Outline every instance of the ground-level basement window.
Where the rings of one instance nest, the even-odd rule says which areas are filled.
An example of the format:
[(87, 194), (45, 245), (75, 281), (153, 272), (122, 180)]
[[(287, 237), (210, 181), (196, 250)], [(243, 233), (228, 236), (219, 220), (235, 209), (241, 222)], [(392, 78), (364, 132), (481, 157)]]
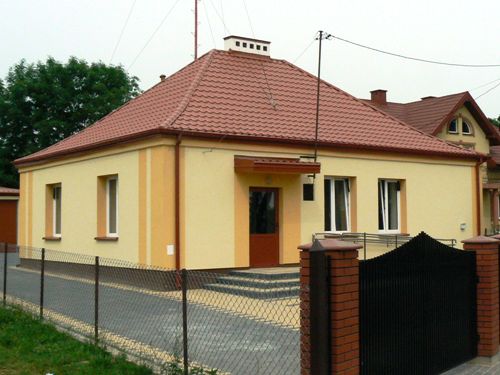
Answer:
[(342, 232), (350, 231), (350, 183), (348, 178), (340, 178), (326, 177), (324, 182), (325, 206), (325, 231)]
[(389, 233), (398, 233), (400, 230), (400, 189), (401, 183), (397, 180), (379, 180), (378, 193), (378, 211), (379, 231)]

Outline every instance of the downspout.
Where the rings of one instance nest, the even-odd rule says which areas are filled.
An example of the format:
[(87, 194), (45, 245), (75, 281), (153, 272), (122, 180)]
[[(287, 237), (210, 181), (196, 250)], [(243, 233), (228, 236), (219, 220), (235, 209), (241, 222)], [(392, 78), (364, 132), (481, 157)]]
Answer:
[(485, 160), (487, 160), (482, 157), (481, 156), (479, 160), (476, 164), (475, 167), (476, 189), (476, 211), (477, 219), (476, 217), (477, 225), (477, 235), (480, 236), (481, 234), (481, 198), (480, 200), (481, 194), (480, 172), (480, 166)]
[(181, 249), (180, 226), (180, 145), (182, 141), (182, 137), (179, 133), (175, 146), (175, 168), (175, 207), (175, 242), (176, 246), (175, 255), (175, 264), (176, 270), (180, 270), (180, 255)]

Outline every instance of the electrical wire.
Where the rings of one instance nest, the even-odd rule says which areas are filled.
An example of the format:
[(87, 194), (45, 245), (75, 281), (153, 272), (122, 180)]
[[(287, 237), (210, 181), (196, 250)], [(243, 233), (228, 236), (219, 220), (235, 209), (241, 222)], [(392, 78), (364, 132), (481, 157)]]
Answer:
[(498, 83), (494, 86), (481, 94), (478, 96), (474, 98), (476, 100), (489, 93), (495, 89), (500, 86), (500, 82)]
[(218, 17), (221, 21), (225, 30), (228, 34), (231, 34), (224, 21), (224, 18), (222, 17), (221, 16), (217, 10), (217, 9), (214, 4), (212, 0), (210, 0), (211, 5)]
[(467, 91), (473, 91), (478, 89), (489, 85), (496, 82), (500, 81), (500, 78), (499, 78), (497, 79), (496, 79), (487, 83), (481, 85), (473, 88)]
[(216, 48), (216, 44), (212, 28), (209, 17), (208, 18), (208, 13), (205, 4), (205, 2), (202, 2), (205, 15), (205, 16), (207, 20), (211, 36), (212, 41), (213, 43), (214, 49)]
[(111, 57), (109, 61), (109, 63), (110, 65), (112, 61), (123, 36), (125, 30), (127, 26), (132, 13), (134, 8), (137, 1), (138, 0), (134, 0), (130, 8), (126, 19), (124, 24), (122, 28), (117, 42), (113, 50)]
[(176, 0), (174, 4), (172, 6), (168, 11), (160, 23), (151, 35), (147, 41), (136, 56), (135, 57), (132, 62), (129, 66), (127, 70), (128, 70), (132, 67), (149, 44), (156, 34), (160, 29), (166, 20), (172, 12), (177, 4), (178, 4), (180, 0)]
[(315, 42), (316, 38), (315, 38), (311, 40), (311, 41), (297, 57), (293, 60), (293, 64), (295, 64), (307, 51), (312, 45)]
[(333, 38), (343, 42), (376, 52), (393, 56), (405, 59), (421, 62), (442, 65), (460, 67), (481, 68), (485, 68), (500, 67), (500, 64), (463, 64), (446, 62), (412, 57), (396, 53), (386, 51), (376, 48), (368, 46), (358, 43), (333, 35), (331, 35)]
[(246, 2), (246, 0), (243, 0), (243, 3), (244, 7), (247, 17), (250, 27), (253, 36), (255, 39), (255, 34), (251, 20), (248, 10)]

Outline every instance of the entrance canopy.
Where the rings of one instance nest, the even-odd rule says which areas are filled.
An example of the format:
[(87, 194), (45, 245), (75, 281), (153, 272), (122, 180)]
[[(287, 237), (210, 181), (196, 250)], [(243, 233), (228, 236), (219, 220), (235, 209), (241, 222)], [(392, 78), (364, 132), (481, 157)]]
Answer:
[(320, 168), (321, 164), (317, 162), (302, 161), (298, 158), (261, 157), (236, 155), (234, 159), (234, 164), (235, 172), (240, 173), (268, 173), (291, 174), (307, 174), (320, 173)]

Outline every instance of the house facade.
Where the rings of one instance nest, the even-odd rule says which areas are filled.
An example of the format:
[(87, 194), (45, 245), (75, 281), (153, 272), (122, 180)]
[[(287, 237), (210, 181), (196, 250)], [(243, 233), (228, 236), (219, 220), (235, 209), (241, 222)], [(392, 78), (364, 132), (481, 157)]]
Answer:
[(409, 103), (401, 103), (387, 102), (387, 90), (373, 90), (370, 98), (367, 102), (419, 130), (461, 147), (474, 150), (485, 156), (478, 167), (481, 195), (480, 193), (481, 220), (480, 225), (482, 234), (490, 234), (499, 232), (499, 204), (498, 193), (500, 186), (500, 175), (497, 161), (500, 148), (500, 134), (497, 128), (493, 126), (469, 93), (465, 92), (439, 97), (427, 96), (418, 101)]
[(318, 139), (315, 135), (316, 99), (316, 77), (287, 62), (270, 58), (270, 42), (238, 37), (227, 37), (225, 51), (213, 50), (168, 78), (162, 77), (157, 85), (81, 132), (39, 152), (16, 160), (21, 179), (19, 244), (121, 259), (137, 263), (167, 267), (199, 269), (271, 266), (298, 263), (297, 245), (309, 241), (315, 232), (364, 232), (389, 234), (426, 232), (436, 237), (461, 240), (477, 234), (480, 230), (479, 183), (475, 172), (482, 155), (426, 134), (325, 82), (321, 83)]

